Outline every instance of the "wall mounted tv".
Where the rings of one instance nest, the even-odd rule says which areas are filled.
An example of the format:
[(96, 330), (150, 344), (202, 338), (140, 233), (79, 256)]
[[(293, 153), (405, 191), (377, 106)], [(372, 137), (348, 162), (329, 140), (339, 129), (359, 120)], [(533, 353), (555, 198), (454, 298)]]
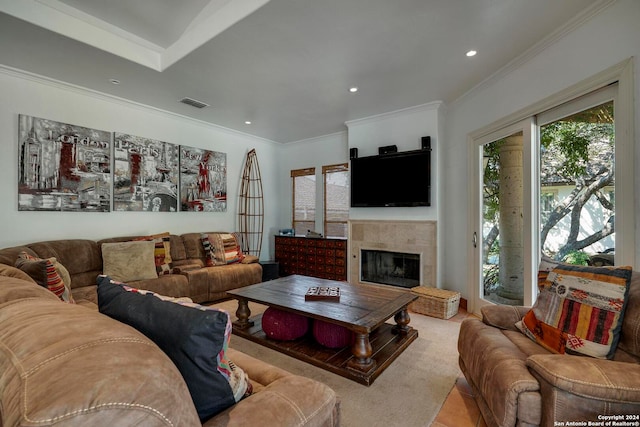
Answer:
[(350, 170), (351, 182), (351, 207), (401, 207), (430, 206), (430, 180), (431, 170), (430, 166), (431, 154), (431, 149), (424, 149), (411, 151), (385, 154), (374, 156), (352, 158)]

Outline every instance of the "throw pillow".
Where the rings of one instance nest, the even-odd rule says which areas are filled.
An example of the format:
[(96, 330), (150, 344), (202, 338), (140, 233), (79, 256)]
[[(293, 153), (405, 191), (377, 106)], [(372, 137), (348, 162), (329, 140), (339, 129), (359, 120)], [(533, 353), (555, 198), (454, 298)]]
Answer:
[(134, 241), (153, 241), (155, 245), (154, 254), (154, 261), (158, 276), (166, 274), (171, 274), (173, 271), (173, 262), (171, 257), (170, 240), (170, 233), (168, 232), (136, 238)]
[(74, 304), (75, 302), (72, 296), (70, 285), (71, 281), (70, 275), (68, 271), (63, 265), (59, 263), (55, 257), (44, 259), (34, 257), (25, 252), (21, 252), (16, 261), (15, 266), (27, 274), (39, 285), (48, 289), (65, 302)]
[(201, 233), (201, 239), (206, 259), (206, 266), (223, 265), (237, 263), (241, 263), (245, 257), (241, 249), (238, 238), (235, 233)]
[(201, 240), (206, 260), (206, 266), (210, 267), (217, 265), (225, 265), (226, 263), (224, 260), (224, 253), (216, 253), (217, 247), (213, 245), (210, 238), (210, 234), (202, 233), (201, 236)]
[(124, 282), (157, 278), (158, 276), (154, 259), (155, 245), (154, 241), (130, 241), (128, 242), (102, 243), (103, 272), (104, 274), (111, 277), (116, 280)]
[(228, 378), (220, 371), (219, 364), (220, 352), (224, 350), (230, 330), (230, 320), (227, 312), (203, 307), (192, 307), (182, 304), (162, 300), (149, 293), (142, 293), (129, 291), (106, 276), (99, 276), (97, 280), (98, 288), (98, 303), (100, 312), (135, 328), (151, 339), (163, 350), (179, 369), (188, 387), (202, 423), (235, 403), (233, 392)]
[(618, 343), (629, 290), (629, 285), (632, 271), (632, 267), (589, 267), (557, 263), (547, 274), (544, 268), (539, 272), (539, 294), (536, 302), (532, 308), (516, 326), (527, 336), (552, 352), (580, 354), (600, 358), (612, 358)]
[(214, 251), (216, 258), (216, 264), (230, 264), (242, 262), (244, 256), (240, 247), (239, 242), (235, 234), (229, 233), (213, 233), (209, 235), (209, 240), (215, 249)]

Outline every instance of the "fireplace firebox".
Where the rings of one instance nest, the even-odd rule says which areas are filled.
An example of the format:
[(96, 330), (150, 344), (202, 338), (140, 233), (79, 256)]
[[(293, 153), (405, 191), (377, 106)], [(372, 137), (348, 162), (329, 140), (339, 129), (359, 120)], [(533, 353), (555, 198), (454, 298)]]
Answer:
[(383, 284), (407, 288), (415, 287), (420, 285), (420, 254), (361, 249), (361, 281), (379, 284)]

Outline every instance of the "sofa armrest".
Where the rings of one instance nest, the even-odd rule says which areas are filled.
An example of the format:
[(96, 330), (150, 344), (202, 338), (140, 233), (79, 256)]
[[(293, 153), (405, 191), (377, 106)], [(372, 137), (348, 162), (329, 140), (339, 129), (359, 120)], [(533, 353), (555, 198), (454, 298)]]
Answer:
[(256, 263), (259, 262), (259, 257), (258, 257), (254, 255), (245, 255), (241, 262), (241, 263), (246, 264)]
[(233, 349), (229, 347), (228, 352), (229, 359), (246, 372), (254, 385), (254, 393), (206, 422), (203, 426), (208, 427), (240, 427), (257, 425), (267, 427), (303, 426), (310, 427), (331, 427), (339, 425), (339, 400), (334, 391), (323, 383), (304, 377), (293, 374)]
[(339, 404), (336, 394), (327, 386), (317, 381), (301, 376), (291, 375), (276, 380), (260, 392), (251, 395), (204, 423), (203, 427), (238, 427), (251, 426), (274, 427), (331, 427), (339, 425)]
[(530, 307), (518, 306), (494, 305), (486, 306), (481, 308), (482, 319), (485, 324), (505, 330), (510, 330), (517, 331), (519, 330), (515, 327), (515, 323), (521, 320), (528, 311), (529, 311)]
[(579, 356), (553, 354), (545, 355), (539, 354), (530, 356), (526, 361), (527, 365), (539, 379), (545, 381), (555, 388), (590, 399), (605, 400), (640, 404), (640, 364), (630, 363)]

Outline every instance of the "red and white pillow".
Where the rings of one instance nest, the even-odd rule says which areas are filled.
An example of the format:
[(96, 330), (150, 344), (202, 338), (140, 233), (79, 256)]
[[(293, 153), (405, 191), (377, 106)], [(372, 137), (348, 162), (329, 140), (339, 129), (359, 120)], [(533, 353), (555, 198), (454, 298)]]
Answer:
[(71, 291), (71, 280), (70, 275), (67, 269), (53, 257), (46, 259), (35, 257), (23, 251), (19, 255), (16, 261), (15, 266), (26, 273), (39, 285), (48, 289), (64, 302), (75, 304)]
[(234, 233), (202, 233), (201, 238), (205, 255), (207, 259), (207, 266), (224, 265), (236, 263), (241, 263), (245, 256), (241, 249), (238, 236)]

